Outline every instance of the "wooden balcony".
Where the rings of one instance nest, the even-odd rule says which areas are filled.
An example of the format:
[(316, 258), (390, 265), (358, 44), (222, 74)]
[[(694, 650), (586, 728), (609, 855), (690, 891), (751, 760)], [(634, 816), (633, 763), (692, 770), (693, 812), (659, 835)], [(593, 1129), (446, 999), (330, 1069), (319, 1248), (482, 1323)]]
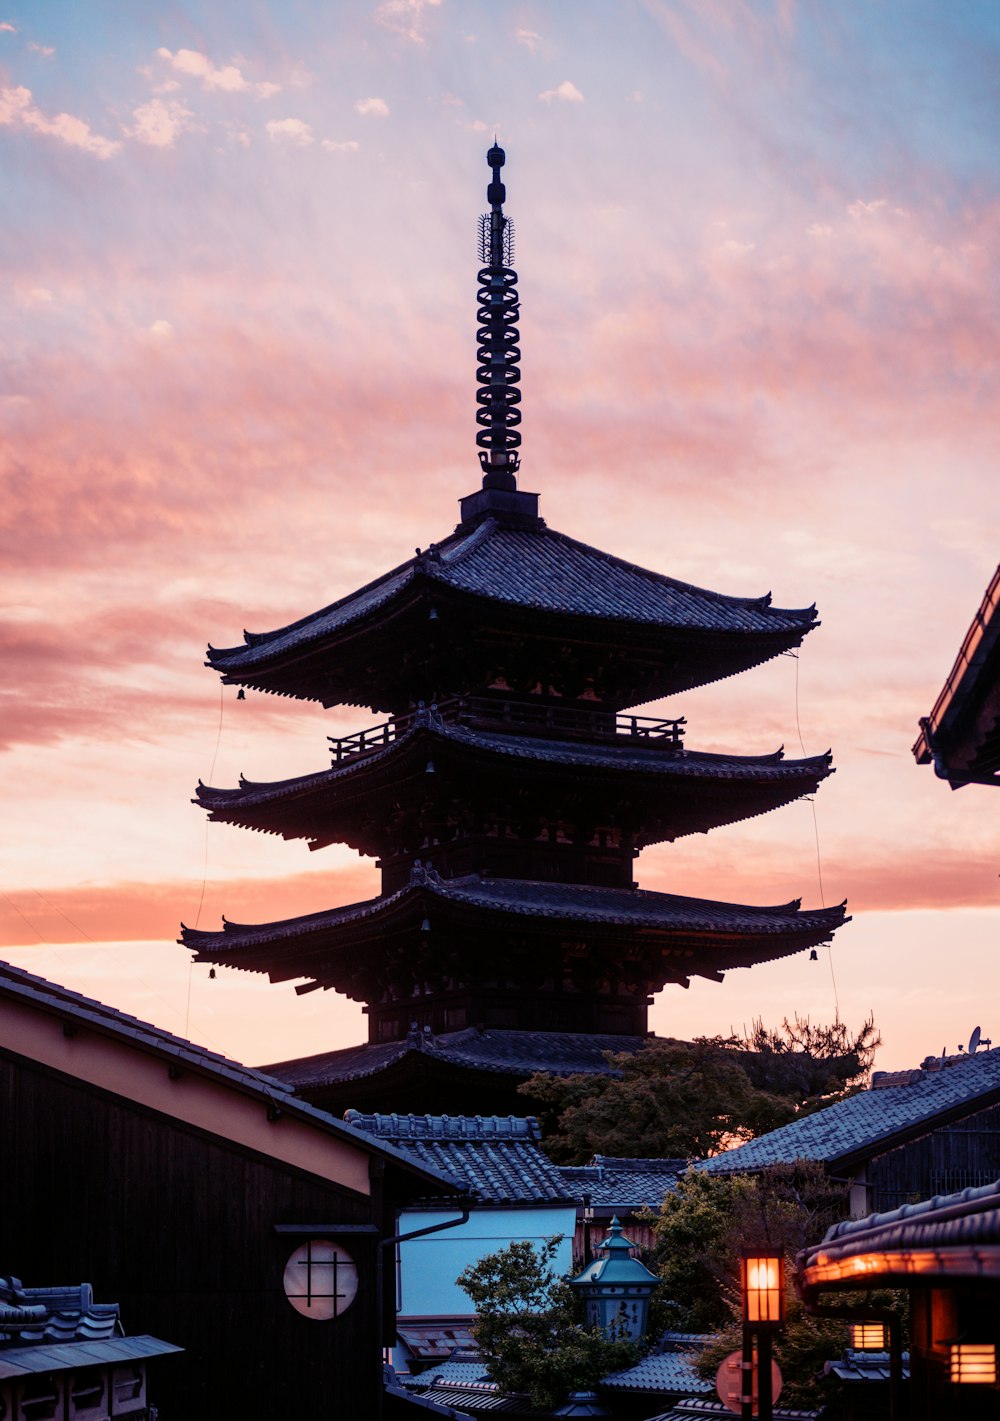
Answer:
[(640, 739), (675, 753), (682, 750), (685, 718), (665, 719), (561, 706), (552, 702), (538, 703), (496, 698), (458, 698), (417, 710), (343, 737), (329, 737), (334, 765), (365, 756), (385, 747), (409, 731), (419, 717), (491, 731), (512, 732), (540, 738), (615, 744)]

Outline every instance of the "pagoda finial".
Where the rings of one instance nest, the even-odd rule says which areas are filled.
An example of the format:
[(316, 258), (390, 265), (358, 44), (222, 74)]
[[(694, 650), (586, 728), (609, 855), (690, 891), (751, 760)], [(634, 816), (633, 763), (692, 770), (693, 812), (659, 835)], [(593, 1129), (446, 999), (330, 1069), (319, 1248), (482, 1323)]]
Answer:
[(516, 490), (515, 475), (519, 467), (520, 381), (517, 277), (512, 265), (514, 254), (514, 226), (504, 214), (505, 188), (499, 173), (505, 161), (505, 151), (495, 142), (486, 156), (493, 175), (486, 194), (492, 210), (480, 217), (479, 257), (483, 265), (478, 275), (477, 389), (477, 422), (481, 428), (477, 434), (484, 489)]

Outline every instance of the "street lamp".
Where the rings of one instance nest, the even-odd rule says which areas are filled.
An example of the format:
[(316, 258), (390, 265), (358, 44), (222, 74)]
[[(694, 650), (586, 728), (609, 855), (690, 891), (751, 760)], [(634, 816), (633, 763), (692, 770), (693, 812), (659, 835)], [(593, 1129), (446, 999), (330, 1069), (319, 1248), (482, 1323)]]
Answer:
[(605, 1251), (605, 1256), (590, 1263), (569, 1283), (584, 1301), (586, 1325), (600, 1328), (610, 1339), (618, 1336), (638, 1341), (645, 1333), (648, 1321), (649, 1300), (660, 1279), (630, 1254), (633, 1244), (625, 1237), (618, 1219), (613, 1217), (608, 1236), (599, 1247)]
[(744, 1255), (742, 1271), (743, 1317), (744, 1323), (756, 1328), (782, 1324), (784, 1319), (784, 1260), (782, 1255), (753, 1252)]
[(865, 1321), (851, 1324), (850, 1329), (850, 1345), (852, 1350), (864, 1352), (883, 1352), (887, 1350), (885, 1323), (877, 1321)]
[(785, 1307), (784, 1259), (781, 1254), (753, 1250), (745, 1253), (741, 1261), (741, 1287), (743, 1311), (743, 1384), (741, 1401), (742, 1421), (753, 1421), (753, 1401), (754, 1338), (757, 1343), (757, 1372), (758, 1416), (761, 1421), (773, 1421), (772, 1358), (772, 1332), (783, 1324)]

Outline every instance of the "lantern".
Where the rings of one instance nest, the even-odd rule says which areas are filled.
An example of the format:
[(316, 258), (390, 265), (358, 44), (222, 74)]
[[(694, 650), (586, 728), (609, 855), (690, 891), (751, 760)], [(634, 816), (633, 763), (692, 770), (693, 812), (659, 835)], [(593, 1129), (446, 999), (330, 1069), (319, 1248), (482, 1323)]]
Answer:
[(886, 1332), (884, 1323), (880, 1322), (869, 1321), (850, 1324), (850, 1345), (853, 1350), (865, 1352), (884, 1352), (886, 1348)]
[(955, 1384), (967, 1384), (994, 1385), (997, 1380), (997, 1356), (995, 1344), (952, 1343), (949, 1348), (950, 1358), (950, 1381)]
[(784, 1261), (782, 1256), (777, 1254), (765, 1254), (755, 1251), (744, 1256), (742, 1270), (743, 1322), (753, 1328), (781, 1324), (784, 1319)]
[(647, 1329), (649, 1299), (659, 1282), (659, 1278), (631, 1255), (632, 1243), (624, 1235), (618, 1219), (613, 1217), (608, 1236), (599, 1247), (606, 1254), (587, 1265), (569, 1284), (584, 1298), (586, 1325), (598, 1327), (609, 1337), (620, 1337), (638, 1341)]

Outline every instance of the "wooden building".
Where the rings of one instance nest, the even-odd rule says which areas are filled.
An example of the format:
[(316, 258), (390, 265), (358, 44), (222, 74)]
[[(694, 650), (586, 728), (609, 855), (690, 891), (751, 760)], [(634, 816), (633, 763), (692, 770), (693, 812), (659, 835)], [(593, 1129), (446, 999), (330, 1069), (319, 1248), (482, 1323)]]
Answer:
[(0, 963), (0, 1119), (3, 1123), (0, 1225), (0, 1258), (18, 1277), (89, 1277), (103, 1295), (116, 1297), (132, 1330), (165, 1338), (183, 1350), (158, 1376), (156, 1389), (163, 1416), (196, 1421), (380, 1415), (382, 1347), (393, 1340), (394, 1238), (399, 1210), (427, 1197), (455, 1204), (449, 1216), (461, 1220), (464, 1185), (380, 1140), (297, 1100), (285, 1084), (27, 973)]
[(844, 922), (844, 907), (802, 910), (797, 901), (764, 908), (641, 890), (634, 879), (636, 858), (645, 847), (747, 818), (813, 793), (831, 771), (829, 754), (788, 761), (781, 754), (717, 754), (687, 748), (684, 719), (636, 715), (633, 708), (742, 672), (797, 646), (817, 624), (815, 609), (777, 609), (767, 596), (724, 596), (639, 567), (551, 530), (539, 515), (538, 495), (517, 488), (520, 411), (517, 278), (509, 260), (510, 223), (503, 210), (502, 149), (493, 148), (479, 275), (478, 439), (483, 487), (461, 500), (457, 530), (338, 602), (276, 631), (246, 634), (243, 646), (209, 650), (209, 663), (228, 685), (334, 705), (357, 705), (389, 717), (374, 727), (334, 740), (332, 767), (290, 781), (197, 789), (211, 819), (322, 845), (340, 841), (379, 859), (383, 892), (376, 898), (287, 921), (181, 932), (198, 960), (267, 974), (274, 982), (306, 978), (296, 990), (334, 989), (366, 1005), (370, 1036), (367, 1045), (267, 1068), (328, 1109), (508, 1114), (524, 1108), (515, 1086), (534, 1070), (607, 1070), (603, 1053), (641, 1047), (653, 993), (815, 947)]
[[(907, 1410), (896, 1412), (912, 1421), (995, 1421), (1000, 1409), (1000, 1184), (993, 1183), (834, 1226), (819, 1244), (798, 1254), (796, 1283), (809, 1310), (819, 1313), (836, 1306), (843, 1290), (856, 1296), (859, 1289), (903, 1288), (909, 1292), (910, 1373)], [(864, 1302), (855, 1305), (862, 1316)]]
[(933, 764), (936, 774), (954, 789), (970, 784), (1000, 785), (1000, 571), (998, 567), (959, 649), (958, 655), (929, 715), (920, 719), (920, 734), (912, 749), (918, 764)]
[(990, 1183), (1000, 1177), (1000, 1047), (952, 1056), (926, 1058), (918, 1069), (895, 1072), (875, 1072), (869, 1089), (799, 1119), (706, 1161), (697, 1167), (713, 1173), (753, 1173), (769, 1165), (805, 1159), (821, 1162), (831, 1175), (844, 1181), (851, 1213), (856, 1216), (895, 1208), (909, 1201)]
[(180, 1352), (177, 1346), (147, 1335), (124, 1335), (119, 1308), (116, 1303), (96, 1303), (89, 1283), (68, 1287), (25, 1287), (17, 1277), (0, 1277), (0, 1418), (4, 1421), (131, 1421), (149, 1421), (158, 1414), (151, 1401), (147, 1372), (150, 1360)]

